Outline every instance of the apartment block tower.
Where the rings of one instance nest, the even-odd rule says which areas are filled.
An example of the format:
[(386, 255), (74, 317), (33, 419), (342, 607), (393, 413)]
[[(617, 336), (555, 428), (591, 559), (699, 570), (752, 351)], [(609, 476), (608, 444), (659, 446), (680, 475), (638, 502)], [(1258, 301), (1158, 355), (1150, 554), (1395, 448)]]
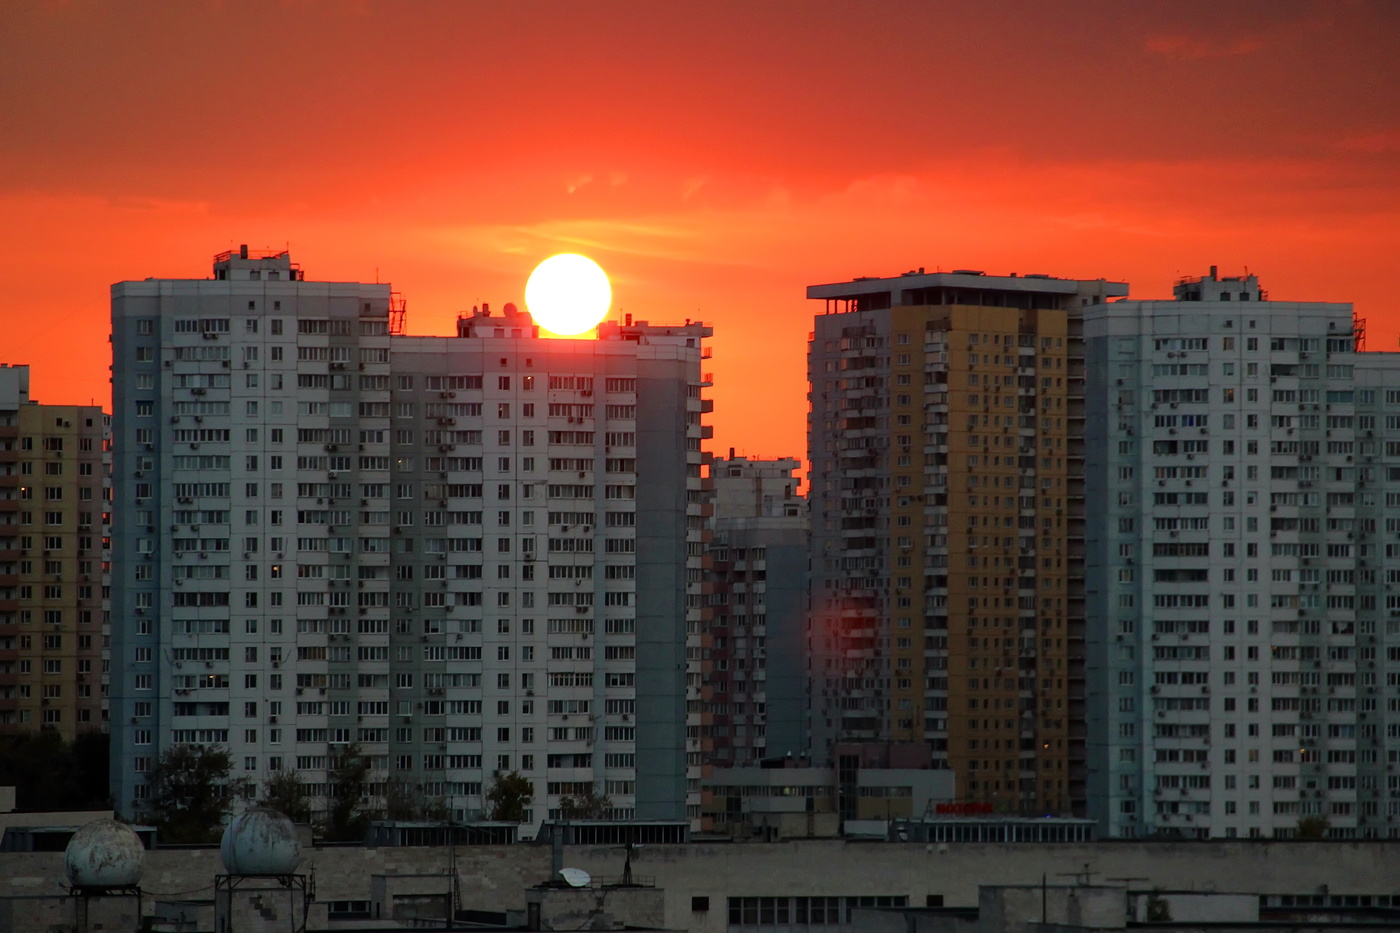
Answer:
[(594, 339), (541, 339), (528, 314), (482, 308), (463, 314), (453, 337), (404, 337), (402, 302), (384, 285), (308, 281), (286, 253), (254, 255), (244, 250), (215, 257), (213, 279), (124, 282), (113, 287), (116, 543), (113, 651), (121, 666), (112, 701), (122, 724), (113, 750), (113, 786), (119, 812), (140, 811), (150, 764), (165, 748), (182, 743), (224, 745), (248, 778), (294, 769), (320, 794), (339, 755), (354, 742), (369, 756), (374, 791), (406, 790), (468, 817), (481, 813), (495, 773), (519, 770), (537, 787), (531, 824), (558, 810), (559, 797), (594, 789), (611, 797), (614, 816), (674, 820), (698, 815), (699, 745), (687, 737), (687, 687), (698, 693), (698, 643), (703, 526), (701, 388), (702, 325), (603, 324)]
[(732, 450), (727, 458), (715, 458), (710, 468), (714, 502), (714, 536), (710, 547), (713, 615), (704, 637), (708, 639), (709, 669), (705, 678), (712, 721), (707, 724), (714, 745), (708, 760), (719, 768), (749, 765), (771, 757), (806, 754), (805, 624), (807, 597), (807, 507), (800, 490), (797, 458), (756, 459), (735, 455)]
[(1365, 331), (1349, 304), (1268, 301), (1255, 276), (1220, 277), (1214, 267), (1207, 276), (1179, 281), (1172, 300), (1109, 302), (1086, 311), (1088, 494), (1099, 515), (1088, 531), (1088, 666), (1092, 688), (1087, 706), (1091, 813), (1111, 836), (1274, 837), (1293, 835), (1304, 818), (1326, 819), (1333, 837), (1395, 837), (1400, 829), (1400, 705), (1394, 698), (1400, 667), (1400, 552), (1400, 357), (1360, 351)]
[(1082, 718), (1084, 613), (1084, 411), (1083, 308), (1128, 293), (1124, 284), (1033, 275), (990, 276), (978, 271), (918, 272), (808, 287), (808, 298), (824, 300), (809, 345), (812, 558), (809, 686), (814, 756), (829, 755), (837, 743), (927, 742), (934, 764), (954, 770), (959, 797), (1010, 812), (1069, 814), (1083, 808), (1083, 735), (1074, 725)]
[(43, 405), (29, 399), (29, 366), (0, 366), (0, 732), (54, 730), (71, 743), (80, 733), (107, 730), (107, 626), (108, 416), (97, 406)]

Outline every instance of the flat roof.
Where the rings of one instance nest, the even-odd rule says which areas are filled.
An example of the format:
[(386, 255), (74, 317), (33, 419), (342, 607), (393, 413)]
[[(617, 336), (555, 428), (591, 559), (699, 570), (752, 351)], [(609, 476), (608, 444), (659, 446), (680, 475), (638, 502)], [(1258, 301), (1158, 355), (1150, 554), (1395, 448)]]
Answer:
[(1081, 280), (1061, 278), (1038, 274), (991, 276), (979, 271), (959, 270), (960, 271), (931, 273), (913, 272), (891, 277), (859, 277), (847, 282), (813, 285), (807, 287), (807, 298), (812, 299), (829, 299), (855, 297), (894, 290), (918, 289), (938, 287), (1063, 294), (1077, 294), (1085, 282), (1104, 283), (1110, 296), (1128, 296), (1128, 283), (1110, 282), (1101, 279)]

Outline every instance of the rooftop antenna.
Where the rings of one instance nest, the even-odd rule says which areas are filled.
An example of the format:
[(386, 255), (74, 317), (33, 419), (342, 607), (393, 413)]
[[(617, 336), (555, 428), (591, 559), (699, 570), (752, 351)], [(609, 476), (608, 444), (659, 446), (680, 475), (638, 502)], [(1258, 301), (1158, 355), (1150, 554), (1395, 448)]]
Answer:
[(634, 842), (627, 842), (624, 847), (626, 854), (621, 884), (629, 887), (634, 884), (632, 872), (632, 857), (635, 851), (643, 846)]
[(1088, 885), (1092, 884), (1092, 878), (1091, 863), (1085, 862), (1081, 871), (1075, 872), (1067, 872), (1057, 873), (1059, 876), (1072, 877), (1076, 879), (1075, 883), (1079, 885)]

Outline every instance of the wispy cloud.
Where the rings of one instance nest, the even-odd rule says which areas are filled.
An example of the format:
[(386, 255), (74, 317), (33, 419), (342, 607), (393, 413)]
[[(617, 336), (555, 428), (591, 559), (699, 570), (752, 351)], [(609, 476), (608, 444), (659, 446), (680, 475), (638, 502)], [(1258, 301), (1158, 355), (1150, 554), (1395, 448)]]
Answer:
[(1233, 35), (1220, 31), (1209, 33), (1187, 30), (1159, 33), (1149, 36), (1144, 43), (1148, 51), (1178, 60), (1220, 59), (1250, 55), (1267, 49), (1276, 51), (1330, 29), (1333, 25), (1325, 14), (1272, 21), (1266, 20), (1250, 31), (1229, 30)]
[(1338, 148), (1352, 152), (1372, 154), (1387, 154), (1400, 153), (1400, 130), (1392, 130), (1352, 135), (1342, 139), (1338, 143)]
[(1250, 36), (1227, 40), (1211, 37), (1190, 36), (1183, 34), (1166, 34), (1149, 37), (1145, 43), (1147, 50), (1175, 59), (1192, 60), (1222, 58), (1251, 54), (1265, 48), (1267, 44), (1262, 37)]

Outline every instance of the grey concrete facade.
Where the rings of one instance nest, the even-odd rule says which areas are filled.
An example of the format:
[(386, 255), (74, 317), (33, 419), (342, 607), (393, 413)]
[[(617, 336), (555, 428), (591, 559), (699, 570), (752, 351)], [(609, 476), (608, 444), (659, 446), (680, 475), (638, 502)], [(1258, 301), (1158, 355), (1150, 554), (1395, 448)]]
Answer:
[(1091, 814), (1110, 835), (1290, 836), (1303, 818), (1325, 820), (1334, 836), (1368, 838), (1400, 835), (1400, 706), (1393, 697), (1400, 655), (1400, 602), (1386, 585), (1400, 577), (1400, 485), (1399, 356), (1362, 351), (1350, 304), (1269, 301), (1253, 277), (1211, 274), (1178, 283), (1175, 300), (1114, 302), (1087, 309), (1089, 500), (1102, 505), (1089, 537), (1088, 669), (1092, 690), (1087, 707)]
[(233, 754), (235, 774), (260, 781), (272, 772), (296, 769), (320, 796), (340, 751), (357, 742), (369, 758), (373, 794), (399, 793), (469, 818), (481, 813), (495, 773), (518, 770), (536, 785), (531, 827), (588, 787), (609, 795), (614, 816), (682, 819), (699, 806), (691, 791), (686, 689), (700, 667), (687, 659), (688, 615), (698, 619), (700, 549), (702, 325), (603, 324), (591, 339), (542, 340), (527, 313), (464, 312), (455, 338), (402, 336), (402, 304), (382, 285), (308, 282), (285, 254), (217, 257), (213, 280), (122, 282), (113, 291), (117, 543), (113, 702), (118, 722), (111, 775), (119, 813), (142, 809), (149, 766), (171, 744), (223, 745)]
[(637, 390), (637, 458), (649, 471), (638, 475), (636, 509), (637, 622), (636, 645), (636, 777), (635, 816), (639, 819), (684, 819), (688, 814), (675, 806), (686, 799), (687, 611), (688, 534), (686, 420), (689, 380), (665, 359), (638, 362)]
[(807, 503), (799, 493), (798, 460), (789, 457), (763, 461), (731, 454), (728, 458), (715, 458), (709, 471), (714, 489), (714, 539), (709, 547), (716, 593), (710, 635), (709, 687), (711, 691), (713, 763), (720, 767), (750, 764), (767, 757), (806, 756), (808, 748), (806, 729), (806, 631), (808, 567)]

